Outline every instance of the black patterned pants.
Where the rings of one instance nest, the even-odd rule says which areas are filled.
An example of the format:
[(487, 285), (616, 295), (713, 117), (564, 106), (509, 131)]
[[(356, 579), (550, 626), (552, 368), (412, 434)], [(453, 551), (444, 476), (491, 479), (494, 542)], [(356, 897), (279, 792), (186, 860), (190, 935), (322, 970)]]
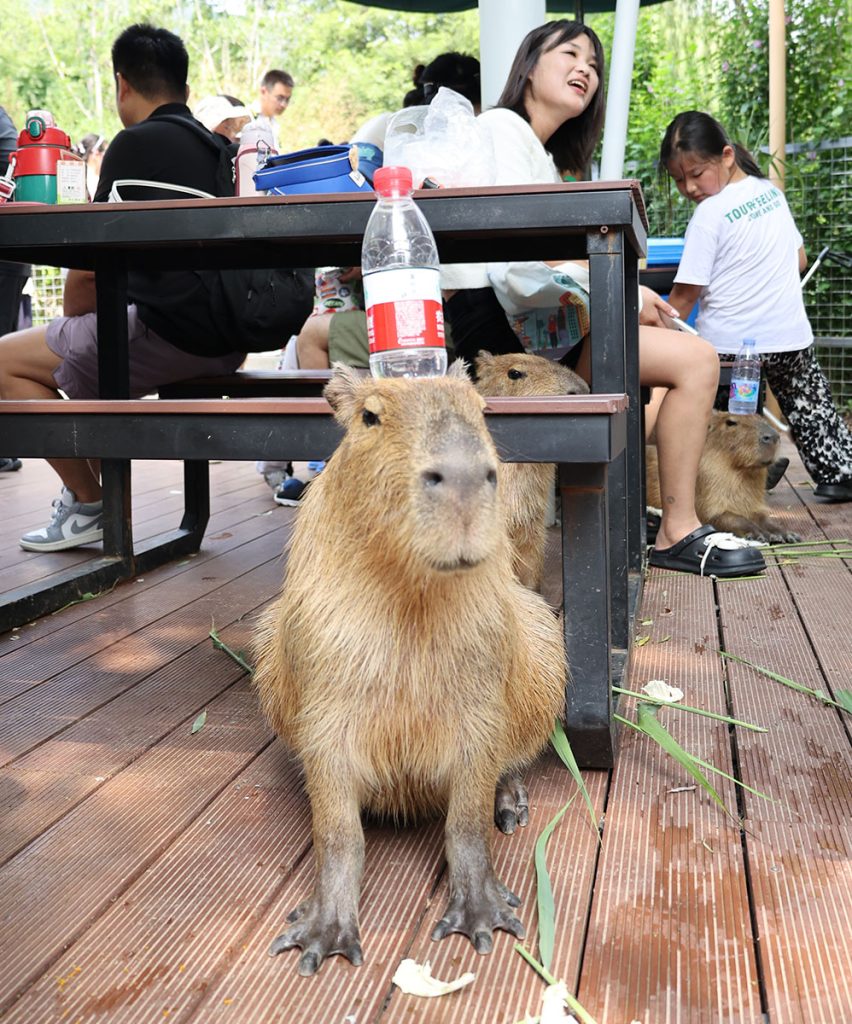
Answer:
[[(852, 479), (852, 437), (833, 400), (829, 384), (810, 346), (802, 350), (765, 353), (761, 356), (763, 374), (790, 426), (791, 436), (808, 472), (816, 483), (833, 483)], [(721, 360), (734, 360), (734, 355), (721, 355)]]

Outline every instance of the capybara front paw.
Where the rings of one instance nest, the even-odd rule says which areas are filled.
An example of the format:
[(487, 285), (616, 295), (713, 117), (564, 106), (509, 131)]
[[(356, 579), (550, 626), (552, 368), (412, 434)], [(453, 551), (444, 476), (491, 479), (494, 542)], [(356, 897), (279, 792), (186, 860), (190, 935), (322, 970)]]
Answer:
[(295, 923), (274, 940), (268, 953), (273, 956), (298, 946), (302, 951), (297, 970), (301, 976), (310, 976), (317, 972), (326, 958), (336, 954), (344, 955), (355, 967), (364, 963), (357, 923), (353, 921), (342, 921), (334, 911), (324, 913), (314, 908), (310, 900), (288, 915), (288, 920)]
[(527, 789), (518, 775), (507, 775), (500, 779), (496, 787), (494, 817), (495, 823), (502, 833), (512, 835), (516, 827), (526, 827), (529, 820), (529, 801)]
[(524, 926), (510, 908), (520, 906), (519, 898), (495, 878), (478, 893), (459, 893), (450, 900), (443, 916), (437, 923), (431, 935), (433, 940), (439, 940), (454, 932), (466, 935), (471, 941), (477, 953), (484, 954), (489, 953), (493, 946), (492, 932), (496, 929), (504, 930), (521, 939), (525, 936)]

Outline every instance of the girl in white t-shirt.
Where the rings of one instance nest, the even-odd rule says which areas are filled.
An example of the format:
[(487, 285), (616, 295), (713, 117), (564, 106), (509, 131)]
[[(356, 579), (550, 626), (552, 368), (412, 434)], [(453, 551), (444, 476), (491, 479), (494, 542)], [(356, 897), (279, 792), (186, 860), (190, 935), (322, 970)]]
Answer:
[(790, 425), (791, 434), (807, 469), (816, 482), (815, 495), (834, 501), (852, 501), (852, 436), (835, 408), (827, 381), (812, 351), (813, 336), (803, 302), (799, 273), (807, 266), (803, 243), (781, 190), (765, 178), (748, 150), (730, 141), (721, 125), (708, 114), (691, 110), (678, 115), (667, 128), (659, 157), (681, 194), (698, 204), (686, 231), (684, 250), (669, 301), (685, 317), (700, 298), (697, 328), (725, 358), (733, 358), (745, 337), (756, 339), (765, 377)]

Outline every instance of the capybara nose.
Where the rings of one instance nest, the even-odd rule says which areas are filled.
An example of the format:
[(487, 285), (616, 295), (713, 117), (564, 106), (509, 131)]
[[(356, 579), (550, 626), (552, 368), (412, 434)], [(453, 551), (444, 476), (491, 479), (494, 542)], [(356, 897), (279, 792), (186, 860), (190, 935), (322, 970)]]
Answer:
[(473, 498), (484, 489), (492, 490), (496, 488), (497, 478), (496, 466), (488, 460), (476, 459), (453, 453), (442, 457), (421, 473), (421, 479), (426, 492), (463, 501)]

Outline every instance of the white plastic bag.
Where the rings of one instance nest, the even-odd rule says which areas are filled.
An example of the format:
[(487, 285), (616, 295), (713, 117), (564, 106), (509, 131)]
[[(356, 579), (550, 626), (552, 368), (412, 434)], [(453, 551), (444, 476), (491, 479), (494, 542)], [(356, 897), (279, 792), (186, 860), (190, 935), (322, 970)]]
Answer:
[(390, 119), (385, 136), (384, 166), (409, 166), (417, 188), (427, 176), (438, 185), (446, 187), (481, 186), (493, 184), (495, 177), (495, 158), (490, 134), (479, 127), (471, 102), (462, 95), (445, 87), (441, 87), (430, 105), (410, 107), (399, 111)]
[(553, 267), (541, 261), (489, 263), (487, 267), (489, 281), (515, 332), (528, 352), (546, 349), (567, 349), (577, 344), (589, 331), (589, 276), (586, 268), (577, 264), (568, 262)]

